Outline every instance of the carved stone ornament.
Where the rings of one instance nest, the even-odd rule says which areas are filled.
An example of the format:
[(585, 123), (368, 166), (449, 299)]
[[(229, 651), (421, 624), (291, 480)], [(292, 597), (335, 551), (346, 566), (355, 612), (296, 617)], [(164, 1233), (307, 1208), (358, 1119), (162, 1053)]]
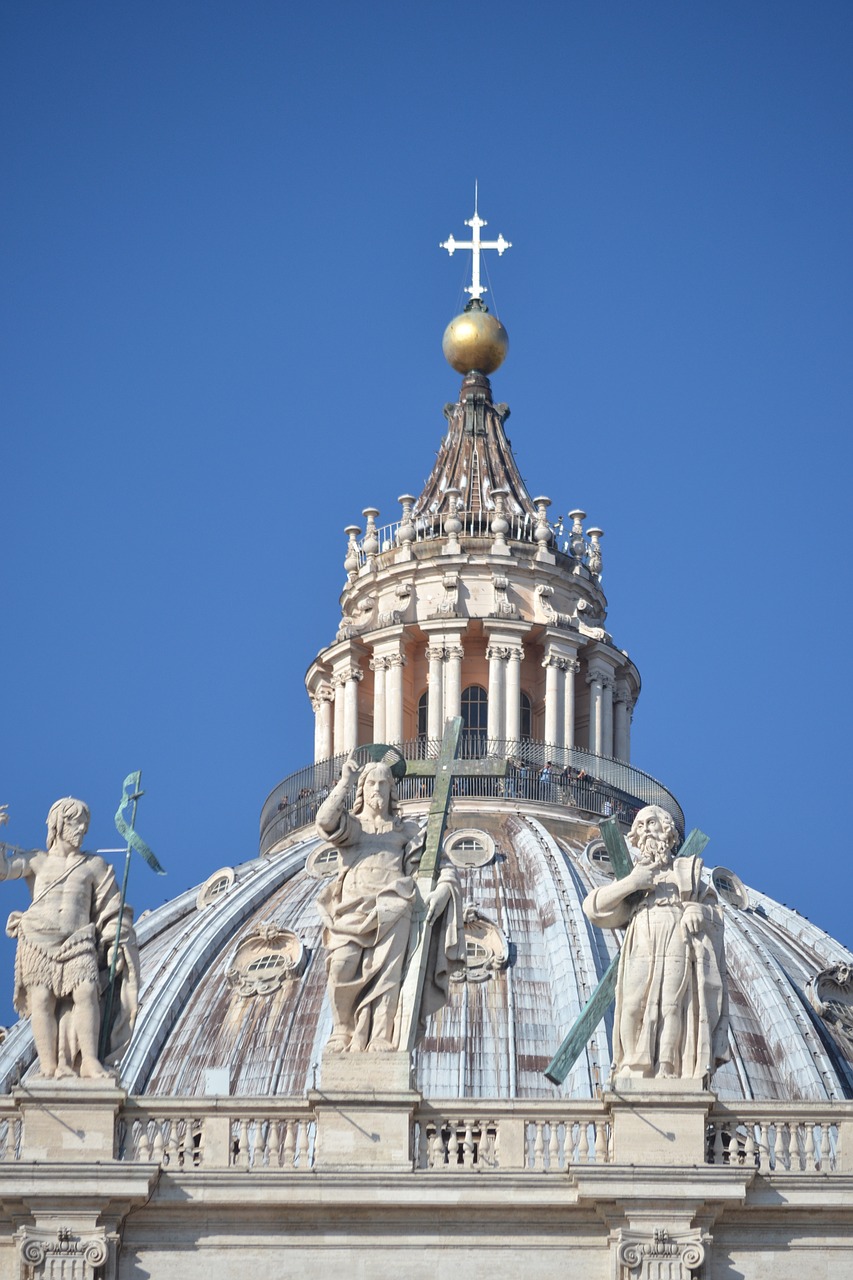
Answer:
[(350, 613), (345, 612), (338, 627), (336, 635), (336, 642), (352, 638), (363, 633), (370, 628), (376, 608), (376, 598), (371, 595), (354, 604)]
[(454, 570), (442, 574), (442, 583), (444, 595), (431, 616), (436, 617), (456, 617), (458, 606), (458, 575)]
[(554, 610), (550, 602), (554, 592), (554, 588), (548, 584), (539, 583), (534, 590), (545, 621), (552, 627), (563, 629), (577, 630), (579, 626), (578, 619), (575, 615)]
[(694, 1274), (705, 1260), (708, 1237), (697, 1231), (673, 1234), (661, 1226), (646, 1233), (618, 1231), (615, 1244), (616, 1274), (619, 1280), (695, 1280)]
[(509, 942), (499, 927), (481, 913), (477, 907), (469, 903), (463, 908), (463, 922), (466, 953), (464, 962), (451, 969), (451, 982), (486, 982), (509, 964)]
[(258, 995), (268, 995), (279, 989), (284, 982), (297, 978), (304, 970), (307, 958), (305, 948), (300, 938), (293, 932), (270, 922), (260, 925), (245, 937), (238, 946), (231, 965), (226, 973), (226, 978), (242, 1000)]
[(841, 962), (828, 967), (817, 974), (806, 984), (805, 991), (811, 1005), (829, 1027), (834, 1038), (841, 1043), (848, 1055), (853, 1053), (853, 965)]
[(230, 867), (223, 867), (211, 875), (200, 889), (196, 899), (196, 909), (202, 909), (209, 906), (226, 895), (234, 885), (235, 879), (234, 869)]
[(518, 607), (508, 599), (509, 578), (503, 574), (493, 574), (492, 583), (494, 594), (493, 614), (497, 617), (508, 618), (518, 618)]
[(99, 1270), (107, 1262), (110, 1250), (105, 1232), (77, 1234), (70, 1227), (62, 1227), (53, 1232), (37, 1228), (21, 1228), (16, 1237), (20, 1254), (22, 1280), (94, 1280)]

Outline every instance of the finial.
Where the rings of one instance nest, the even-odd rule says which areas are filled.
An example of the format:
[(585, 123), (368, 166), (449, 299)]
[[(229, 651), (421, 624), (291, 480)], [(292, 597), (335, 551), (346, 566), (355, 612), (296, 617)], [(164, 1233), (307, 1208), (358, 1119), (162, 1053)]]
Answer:
[(466, 286), (465, 291), (470, 294), (472, 299), (479, 300), (487, 290), (480, 282), (480, 252), (486, 249), (496, 249), (500, 257), (511, 245), (500, 233), (496, 241), (480, 240), (480, 229), (488, 225), (486, 221), (480, 218), (478, 212), (478, 184), (475, 180), (475, 208), (473, 218), (465, 221), (465, 225), (472, 227), (472, 240), (465, 242), (456, 241), (452, 234), (440, 247), (446, 249), (451, 257), (457, 249), (472, 249), (472, 286)]

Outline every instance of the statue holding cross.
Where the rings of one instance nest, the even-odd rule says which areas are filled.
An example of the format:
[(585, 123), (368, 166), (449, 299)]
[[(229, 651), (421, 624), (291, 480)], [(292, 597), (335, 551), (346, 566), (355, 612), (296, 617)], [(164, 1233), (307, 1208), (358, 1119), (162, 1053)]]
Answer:
[[(440, 866), (439, 858), (453, 777), (505, 773), (505, 761), (460, 761), (455, 758), (462, 721), (457, 717), (447, 723), (438, 758), (406, 762), (395, 748), (373, 745), (358, 750), (369, 758), (363, 765), (354, 755), (344, 762), (341, 779), (317, 811), (317, 832), (338, 849), (338, 871), (334, 880), (322, 890), (317, 899), (327, 957), (327, 981), (334, 1026), (326, 1051), (344, 1053), (410, 1051), (422, 1033), (427, 1016), (448, 1001), (450, 973), (465, 957), (460, 880), (453, 865)], [(406, 773), (435, 777), (432, 801), (426, 827), (400, 816), (396, 782)], [(347, 794), (357, 778), (353, 809), (346, 811)]]

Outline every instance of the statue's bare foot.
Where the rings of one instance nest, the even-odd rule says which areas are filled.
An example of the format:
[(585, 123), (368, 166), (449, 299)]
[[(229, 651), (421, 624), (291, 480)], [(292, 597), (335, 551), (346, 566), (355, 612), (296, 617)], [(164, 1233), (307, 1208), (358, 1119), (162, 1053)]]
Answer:
[(332, 1053), (345, 1053), (349, 1047), (349, 1041), (344, 1035), (338, 1034), (333, 1034), (328, 1041), (326, 1047), (326, 1051)]
[(374, 1052), (394, 1052), (394, 1046), (389, 1039), (383, 1037), (372, 1040), (369, 1046), (369, 1051)]
[(96, 1058), (83, 1058), (81, 1062), (79, 1074), (81, 1078), (94, 1079), (106, 1079), (110, 1078), (110, 1074)]
[(58, 1064), (53, 1073), (54, 1078), (61, 1079), (74, 1077), (76, 1073), (73, 1070), (67, 1063), (63, 1062)]

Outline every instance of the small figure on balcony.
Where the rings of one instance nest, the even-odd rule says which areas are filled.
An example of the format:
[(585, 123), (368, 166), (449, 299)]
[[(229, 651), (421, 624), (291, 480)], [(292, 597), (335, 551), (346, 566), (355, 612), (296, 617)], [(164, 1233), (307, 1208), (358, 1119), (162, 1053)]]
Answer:
[[(344, 762), (340, 780), (320, 806), (316, 821), (319, 834), (338, 848), (338, 876), (320, 892), (317, 901), (327, 953), (327, 983), (335, 1028), (326, 1048), (334, 1052), (393, 1051), (399, 1046), (399, 1029), (395, 1023), (408, 954), (417, 889), (413, 875), (423, 851), (424, 833), (417, 823), (400, 817), (396, 784), (389, 765), (381, 761), (361, 767), (352, 756)], [(464, 955), (461, 890), (453, 867), (443, 869), (427, 901), (427, 921), (432, 923), (431, 948), (419, 1017), (421, 1021), (447, 1001), (450, 973)], [(350, 813), (345, 809), (347, 790), (357, 776), (356, 796)]]
[(593, 924), (607, 928), (626, 928), (618, 972), (613, 1039), (613, 1077), (678, 1077), (707, 1082), (716, 1067), (728, 1058), (728, 1008), (722, 915), (713, 889), (701, 881), (702, 859), (691, 856), (672, 858), (678, 835), (670, 813), (654, 804), (639, 810), (627, 838), (639, 856), (629, 875), (590, 892), (582, 907)]
[(119, 920), (120, 893), (113, 870), (101, 857), (84, 852), (81, 847), (91, 817), (86, 803), (69, 797), (56, 802), (48, 813), (47, 851), (18, 849), (0, 844), (0, 879), (25, 879), (33, 898), (25, 912), (14, 911), (9, 918), (6, 934), (17, 939), (14, 1002), (17, 1013), (30, 1017), (42, 1077), (106, 1078), (112, 1075), (98, 1057), (101, 1026), (101, 995), (106, 986), (111, 953), (118, 933), (120, 942), (117, 972), (120, 976), (119, 1004), (105, 1056), (108, 1064), (117, 1061), (129, 1041), (138, 1003), (138, 955), (131, 910), (127, 905)]

